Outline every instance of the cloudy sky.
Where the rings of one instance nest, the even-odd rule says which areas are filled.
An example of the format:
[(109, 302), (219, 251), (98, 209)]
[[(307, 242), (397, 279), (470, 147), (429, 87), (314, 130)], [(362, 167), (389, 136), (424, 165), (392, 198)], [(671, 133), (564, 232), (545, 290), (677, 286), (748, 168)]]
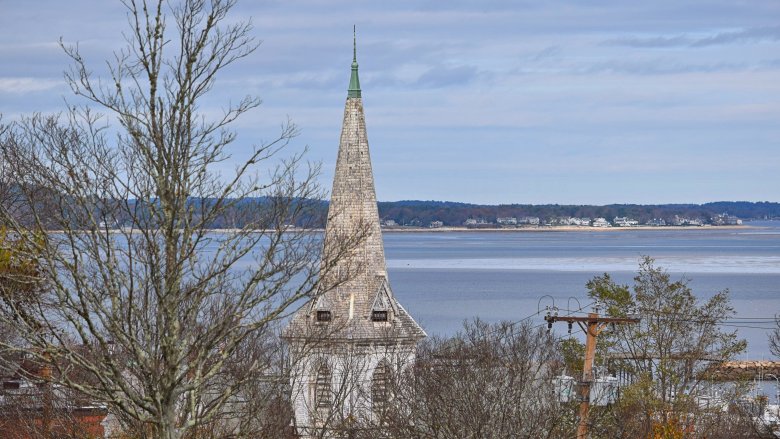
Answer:
[[(582, 204), (703, 202), (721, 200), (780, 201), (780, 1), (601, 0), (585, 1), (388, 1), (240, 0), (232, 19), (251, 19), (262, 45), (253, 55), (226, 71), (205, 110), (214, 110), (249, 93), (261, 96), (264, 103), (234, 126), (240, 137), (232, 150), (237, 159), (254, 143), (272, 138), (288, 115), (302, 130), (293, 148), (309, 147), (309, 159), (323, 164), (322, 183), (329, 186), (335, 159), (352, 53), (352, 24), (357, 24), (360, 73), (379, 200), (430, 199), (486, 203), (564, 203)], [(69, 63), (56, 42), (77, 43), (98, 74), (113, 51), (124, 46), (121, 33), (128, 25), (119, 0), (0, 0), (0, 111), (6, 121), (35, 111), (56, 112), (74, 100), (61, 76)]]

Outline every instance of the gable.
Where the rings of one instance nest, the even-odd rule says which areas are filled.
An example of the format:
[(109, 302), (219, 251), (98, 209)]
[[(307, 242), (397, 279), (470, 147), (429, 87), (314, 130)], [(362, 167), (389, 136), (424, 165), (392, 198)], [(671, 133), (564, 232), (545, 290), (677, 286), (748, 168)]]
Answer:
[(386, 312), (396, 314), (398, 310), (397, 311), (396, 303), (392, 295), (388, 281), (385, 276), (377, 276), (379, 281), (378, 284), (379, 286), (375, 294), (371, 309), (372, 313), (376, 311)]

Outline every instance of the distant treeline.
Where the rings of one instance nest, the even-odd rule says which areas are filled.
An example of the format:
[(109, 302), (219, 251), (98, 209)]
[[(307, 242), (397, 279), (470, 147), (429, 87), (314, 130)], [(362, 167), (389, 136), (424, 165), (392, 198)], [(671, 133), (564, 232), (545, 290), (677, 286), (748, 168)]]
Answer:
[[(525, 205), (521, 204), (501, 205), (482, 205), (454, 202), (405, 200), (378, 203), (380, 219), (384, 221), (393, 220), (399, 225), (427, 226), (433, 221), (440, 221), (446, 226), (462, 226), (467, 219), (475, 219), (493, 223), (500, 217), (538, 217), (542, 223), (561, 217), (594, 218), (602, 217), (611, 221), (614, 217), (627, 217), (638, 221), (643, 224), (652, 219), (663, 219), (668, 222), (675, 216), (703, 220), (704, 224), (716, 215), (726, 213), (744, 220), (757, 219), (780, 218), (780, 203), (770, 202), (717, 202), (702, 204), (673, 204), (653, 205), (615, 204), (602, 206), (586, 205)], [(265, 221), (280, 222), (301, 227), (324, 227), (328, 203), (320, 200), (297, 200), (300, 204), (291, 217), (263, 218), (263, 214), (275, 200), (271, 198), (253, 198), (237, 201), (224, 217), (215, 218), (210, 226), (217, 229), (239, 227), (254, 222), (260, 226), (270, 226)], [(213, 202), (207, 199), (192, 199), (191, 204), (198, 212), (201, 204)]]
[[(715, 202), (703, 204), (668, 204), (656, 205), (614, 204), (601, 206), (589, 205), (531, 205), (519, 204), (497, 205), (483, 205), (442, 201), (405, 200), (378, 203), (380, 219), (384, 221), (393, 221), (399, 225), (427, 226), (434, 221), (441, 221), (444, 226), (462, 226), (467, 219), (483, 220), (488, 223), (495, 223), (497, 218), (510, 218), (537, 217), (542, 224), (561, 218), (604, 218), (611, 221), (614, 217), (627, 217), (643, 224), (652, 219), (662, 219), (669, 223), (675, 216), (701, 220), (705, 224), (716, 215), (726, 213), (744, 220), (759, 219), (780, 219), (780, 202)], [(328, 204), (325, 200), (299, 199), (289, 205), (271, 197), (231, 200), (222, 216), (210, 220), (208, 226), (215, 229), (238, 228), (250, 225), (256, 227), (280, 227), (291, 225), (307, 228), (324, 228), (327, 215)], [(108, 227), (148, 227), (154, 223), (149, 212), (155, 205), (154, 201), (143, 203), (133, 201), (105, 200), (96, 199), (90, 217), (97, 218)], [(215, 201), (207, 198), (193, 198), (187, 203), (195, 221), (202, 219), (198, 214)], [(68, 223), (73, 227), (90, 227), (83, 220), (86, 214), (75, 208), (66, 214)], [(39, 202), (56, 205), (68, 204), (54, 194), (40, 190)], [(22, 202), (15, 209), (18, 213), (17, 220), (24, 224), (27, 210)], [(57, 229), (62, 228), (62, 224), (44, 221), (44, 228)], [(285, 205), (289, 211), (280, 211), (276, 205)], [(142, 222), (134, 224), (132, 217)]]
[[(596, 218), (601, 217), (611, 220), (615, 217), (629, 217), (643, 223), (655, 218), (670, 221), (675, 215), (692, 219), (701, 219), (706, 222), (715, 215), (726, 213), (744, 220), (751, 219), (780, 218), (780, 203), (764, 202), (716, 202), (699, 205), (693, 204), (640, 205), (626, 204), (616, 204), (603, 206), (583, 205), (480, 205), (454, 202), (406, 200), (402, 201), (378, 203), (380, 219), (384, 221), (393, 220), (399, 225), (427, 226), (433, 221), (440, 221), (446, 226), (461, 226), (468, 219), (482, 219), (488, 222), (495, 222), (498, 217), (538, 217), (543, 222), (562, 217)], [(303, 206), (295, 210), (294, 217), (263, 218), (263, 213), (275, 201), (271, 198), (251, 198), (235, 203), (225, 216), (213, 220), (212, 227), (217, 229), (239, 227), (255, 221), (260, 226), (270, 226), (265, 221), (282, 222), (301, 227), (324, 227), (328, 202), (316, 200), (298, 200)], [(191, 204), (198, 212), (201, 203), (211, 203), (206, 199), (192, 199)]]
[(426, 226), (433, 221), (441, 221), (446, 226), (460, 226), (468, 219), (483, 219), (488, 222), (494, 222), (499, 217), (538, 217), (542, 222), (561, 217), (597, 218), (601, 217), (611, 220), (615, 217), (628, 217), (643, 223), (656, 218), (670, 221), (675, 215), (688, 218), (708, 220), (718, 214), (726, 213), (744, 220), (759, 219), (780, 218), (780, 203), (772, 202), (715, 202), (703, 204), (666, 204), (656, 205), (614, 204), (601, 206), (589, 205), (560, 205), (556, 204), (538, 205), (511, 204), (507, 205), (482, 205), (452, 202), (430, 201), (414, 201), (378, 202), (381, 220), (392, 220), (401, 225), (421, 225)]

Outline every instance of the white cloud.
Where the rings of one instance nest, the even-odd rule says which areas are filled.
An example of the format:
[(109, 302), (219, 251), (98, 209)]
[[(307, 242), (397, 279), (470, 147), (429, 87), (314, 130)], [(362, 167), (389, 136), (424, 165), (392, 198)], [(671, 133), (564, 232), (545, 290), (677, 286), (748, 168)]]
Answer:
[(63, 85), (63, 81), (60, 79), (25, 77), (0, 77), (0, 93), (9, 94), (21, 94), (35, 92), (45, 91), (53, 89)]
[(780, 40), (780, 26), (773, 26), (723, 31), (705, 35), (694, 36), (689, 34), (665, 36), (639, 37), (624, 37), (607, 40), (604, 44), (622, 45), (631, 47), (642, 48), (696, 47), (704, 47), (731, 44), (741, 44), (761, 42), (770, 42)]

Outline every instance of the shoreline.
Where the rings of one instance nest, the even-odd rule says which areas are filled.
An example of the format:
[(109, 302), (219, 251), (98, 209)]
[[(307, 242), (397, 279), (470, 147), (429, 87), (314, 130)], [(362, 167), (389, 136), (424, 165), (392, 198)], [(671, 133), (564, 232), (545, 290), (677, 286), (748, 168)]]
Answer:
[[(381, 233), (497, 233), (501, 232), (514, 233), (576, 232), (589, 232), (593, 233), (627, 231), (679, 231), (683, 230), (698, 231), (747, 230), (760, 230), (766, 228), (765, 226), (744, 225), (703, 226), (643, 226), (619, 227), (615, 226), (607, 227), (577, 226), (549, 226), (505, 228), (497, 227), (471, 228), (460, 226), (441, 227), (437, 228), (396, 226), (388, 227), (381, 227)], [(223, 229), (207, 229), (211, 233), (233, 233), (242, 232), (255, 233), (264, 232), (260, 230), (247, 230), (231, 228)], [(325, 228), (313, 228), (305, 229), (294, 227), (290, 227), (283, 232), (308, 232), (323, 233)], [(121, 234), (128, 233), (135, 234), (141, 231), (137, 229), (128, 229), (114, 228), (107, 231), (113, 234)], [(64, 230), (48, 230), (47, 233), (62, 234)]]
[(433, 228), (396, 226), (392, 227), (382, 227), (382, 233), (410, 233), (433, 232), (437, 233), (484, 232), (492, 233), (499, 232), (519, 233), (564, 232), (602, 232), (625, 231), (668, 231), (691, 230), (707, 231), (708, 230), (735, 230), (758, 229), (763, 228), (760, 226), (753, 226), (742, 224), (744, 225), (702, 226), (649, 226), (613, 227), (569, 226), (550, 226), (505, 228), (497, 227), (476, 228), (458, 227), (445, 227)]

